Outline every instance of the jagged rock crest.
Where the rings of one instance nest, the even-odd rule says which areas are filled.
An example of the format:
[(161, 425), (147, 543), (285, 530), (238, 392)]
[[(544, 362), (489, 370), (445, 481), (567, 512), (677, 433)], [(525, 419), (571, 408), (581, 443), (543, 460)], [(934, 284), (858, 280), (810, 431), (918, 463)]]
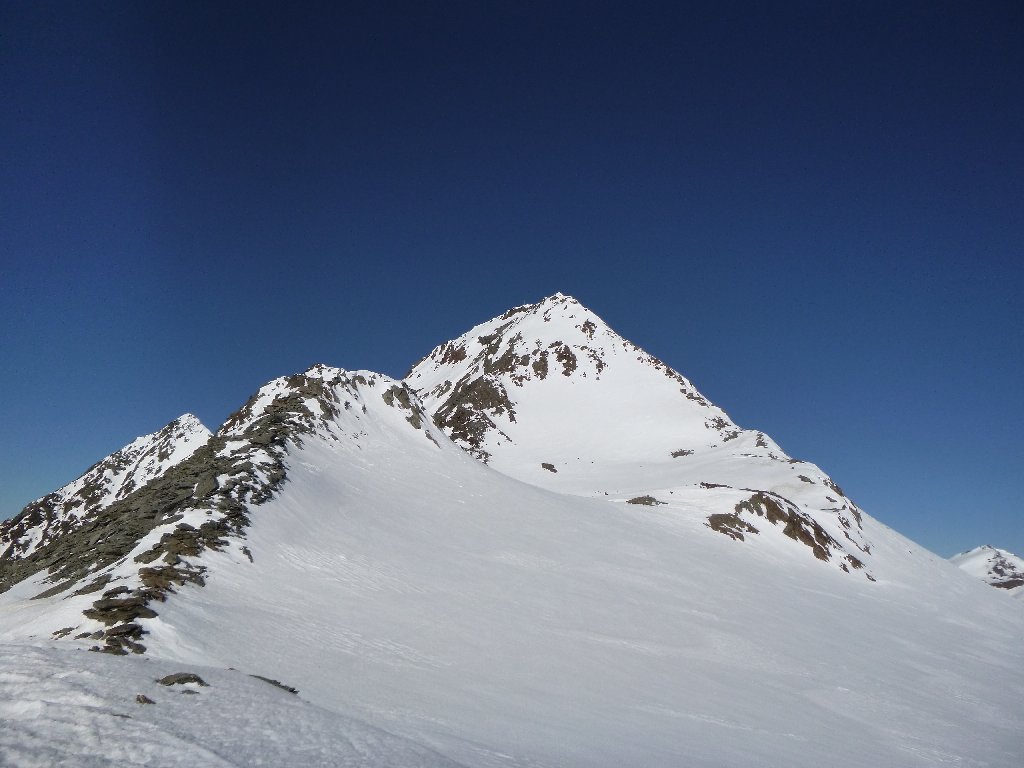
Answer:
[[(384, 377), (318, 365), (300, 374), (277, 379), (263, 386), (213, 436), (192, 417), (182, 417), (155, 434), (141, 438), (94, 466), (81, 478), (30, 506), (15, 518), (0, 525), (0, 541), (11, 542), (0, 561), (0, 592), (38, 573), (45, 573), (37, 598), (89, 596), (82, 615), (94, 623), (75, 638), (104, 641), (93, 649), (115, 653), (144, 652), (145, 620), (158, 616), (154, 606), (187, 584), (203, 586), (206, 570), (201, 558), (203, 551), (233, 548), (251, 563), (253, 555), (243, 542), (252, 511), (270, 499), (286, 480), (289, 445), (299, 446), (310, 436), (333, 440), (359, 438), (358, 424), (367, 412), (366, 397), (402, 413), (407, 424), (437, 446), (424, 409), (407, 387)], [(152, 455), (165, 462), (161, 472), (140, 473), (137, 467), (152, 468)], [(93, 503), (77, 514), (84, 488)], [(83, 627), (59, 629), (54, 635), (65, 637)], [(108, 490), (98, 497), (95, 488)]]

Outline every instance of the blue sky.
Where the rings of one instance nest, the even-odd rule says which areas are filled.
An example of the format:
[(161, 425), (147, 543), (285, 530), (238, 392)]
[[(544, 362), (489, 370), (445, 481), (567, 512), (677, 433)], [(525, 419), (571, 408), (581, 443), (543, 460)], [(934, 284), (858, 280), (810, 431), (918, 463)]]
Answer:
[(789, 454), (819, 463), (868, 512), (943, 556), (986, 542), (1024, 554), (1018, 489), (1024, 473), (1024, 323), (1020, 322), (1024, 279), (1024, 13), (1016, 3), (787, 3), (783, 4), (467, 3), (300, 4), (3, 4), (0, 8), (0, 82), (5, 118), (0, 123), (0, 353), (0, 517), (75, 477), (100, 457), (189, 410), (215, 427), (266, 380), (320, 362), (399, 375), (433, 346), (506, 309), (560, 291), (574, 295), (624, 335), (680, 370), (739, 423), (769, 432)]

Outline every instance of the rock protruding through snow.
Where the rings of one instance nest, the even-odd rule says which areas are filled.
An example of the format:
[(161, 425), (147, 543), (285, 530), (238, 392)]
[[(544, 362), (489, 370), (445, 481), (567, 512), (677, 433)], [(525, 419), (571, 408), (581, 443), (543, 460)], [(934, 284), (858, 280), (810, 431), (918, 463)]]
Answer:
[[(522, 481), (564, 493), (624, 500), (657, 497), (661, 503), (685, 503), (706, 509), (709, 527), (749, 546), (764, 536), (779, 536), (799, 547), (795, 551), (870, 578), (871, 546), (863, 531), (860, 510), (825, 473), (812, 464), (792, 459), (763, 432), (741, 428), (697, 390), (689, 379), (612, 330), (601, 318), (570, 296), (556, 294), (537, 303), (517, 307), (435, 348), (407, 374), (405, 382), (417, 391), (436, 422), (454, 442), (491, 467)], [(732, 522), (737, 505), (747, 504), (752, 494), (777, 500), (788, 513), (764, 516), (764, 506), (753, 506), (770, 525)], [(710, 490), (731, 488), (731, 495)]]
[[(117, 654), (146, 652), (147, 621), (159, 615), (159, 605), (186, 585), (205, 585), (204, 552), (235, 548), (251, 563), (254, 557), (247, 546), (232, 543), (244, 538), (253, 510), (268, 501), (287, 479), (287, 452), (309, 438), (359, 441), (363, 421), (377, 419), (381, 413), (401, 413), (405, 429), (436, 450), (439, 436), (416, 397), (405, 386), (384, 376), (317, 365), (302, 373), (273, 380), (259, 390), (212, 436), (195, 421), (180, 419), (152, 437), (141, 438), (94, 467), (84, 478), (108, 477), (114, 468), (126, 465), (123, 457), (153, 454), (175, 460), (134, 490), (124, 481), (105, 500), (52, 535), (37, 536), (32, 547), (10, 548), (0, 563), (0, 592), (39, 573), (45, 574), (34, 597), (42, 600), (60, 596), (80, 605), (85, 624), (53, 630), (54, 636), (96, 642), (91, 649)], [(28, 539), (38, 508), (32, 505), (0, 530), (15, 543)], [(67, 488), (93, 487), (96, 482), (79, 480)], [(182, 429), (203, 439), (187, 440), (179, 436)], [(175, 448), (174, 436), (191, 450)], [(64, 489), (51, 497), (71, 495)], [(98, 599), (94, 594), (109, 587)]]

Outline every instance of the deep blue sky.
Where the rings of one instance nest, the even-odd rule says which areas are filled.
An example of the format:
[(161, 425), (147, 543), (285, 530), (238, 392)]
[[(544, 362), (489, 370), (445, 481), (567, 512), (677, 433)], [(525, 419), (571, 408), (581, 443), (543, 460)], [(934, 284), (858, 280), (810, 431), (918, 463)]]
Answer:
[(559, 291), (573, 294), (623, 334), (680, 370), (740, 424), (766, 430), (792, 455), (818, 462), (870, 513), (944, 556), (986, 542), (1024, 554), (1021, 505), (1024, 354), (1024, 7), (1019, 3), (613, 3), (524, 2), (295, 4), (3, 3), (0, 7), (0, 360), (0, 518), (71, 479), (99, 458), (190, 410), (213, 429), (266, 380), (320, 362), (399, 375), (436, 344), (508, 308)]

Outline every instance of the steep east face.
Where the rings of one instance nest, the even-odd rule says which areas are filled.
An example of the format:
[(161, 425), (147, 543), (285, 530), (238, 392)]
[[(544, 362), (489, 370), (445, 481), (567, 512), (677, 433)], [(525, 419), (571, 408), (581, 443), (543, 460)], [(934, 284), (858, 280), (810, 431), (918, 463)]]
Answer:
[(950, 561), (967, 573), (995, 587), (1006, 590), (1015, 596), (1024, 598), (1024, 559), (1012, 553), (988, 545), (984, 545), (953, 556)]
[(676, 504), (705, 508), (708, 526), (740, 542), (773, 530), (808, 548), (811, 554), (844, 570), (863, 570), (872, 548), (863, 531), (861, 511), (824, 472), (812, 464), (790, 458), (763, 432), (741, 428), (697, 390), (689, 380), (617, 333), (572, 297), (557, 294), (534, 304), (517, 307), (437, 347), (407, 374), (405, 382), (417, 391), (436, 422), (456, 443), (497, 470), (528, 483), (564, 493), (649, 505)]

